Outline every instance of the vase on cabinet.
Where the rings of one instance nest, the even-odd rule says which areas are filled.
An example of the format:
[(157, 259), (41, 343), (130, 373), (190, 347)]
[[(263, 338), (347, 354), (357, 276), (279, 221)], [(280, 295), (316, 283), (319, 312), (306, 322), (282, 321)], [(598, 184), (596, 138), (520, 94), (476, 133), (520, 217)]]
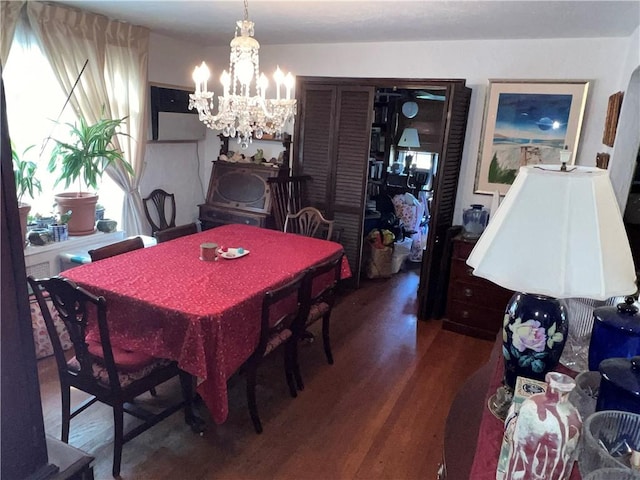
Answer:
[(549, 372), (545, 377), (548, 387), (546, 392), (533, 395), (523, 401), (517, 416), (511, 439), (505, 480), (528, 479), (565, 480), (569, 478), (576, 456), (582, 421), (577, 409), (568, 399), (569, 392), (576, 386), (572, 377), (556, 372)]
[(468, 208), (463, 210), (463, 226), (464, 228), (463, 237), (469, 239), (476, 239), (481, 236), (489, 221), (489, 211), (483, 204), (473, 204)]

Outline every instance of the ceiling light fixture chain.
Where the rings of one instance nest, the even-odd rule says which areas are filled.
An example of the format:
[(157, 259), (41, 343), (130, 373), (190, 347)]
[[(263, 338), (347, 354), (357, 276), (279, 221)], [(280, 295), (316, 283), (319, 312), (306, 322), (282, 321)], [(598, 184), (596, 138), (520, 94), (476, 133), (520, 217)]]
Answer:
[[(267, 99), (268, 78), (259, 70), (259, 43), (254, 37), (254, 23), (248, 19), (248, 0), (244, 0), (244, 19), (236, 22), (235, 36), (230, 43), (230, 59), (229, 72), (223, 71), (220, 78), (223, 88), (223, 94), (218, 96), (218, 112), (214, 116), (214, 93), (207, 90), (209, 70), (204, 62), (194, 69), (195, 92), (190, 94), (189, 109), (196, 108), (201, 121), (209, 128), (222, 131), (223, 135), (237, 138), (242, 148), (246, 149), (253, 138), (260, 139), (265, 134), (281, 134), (289, 122), (293, 120), (296, 112), (296, 100), (290, 97), (295, 80), (290, 71), (286, 76), (278, 67), (273, 76), (276, 83), (276, 99)], [(284, 97), (280, 92), (284, 86)]]

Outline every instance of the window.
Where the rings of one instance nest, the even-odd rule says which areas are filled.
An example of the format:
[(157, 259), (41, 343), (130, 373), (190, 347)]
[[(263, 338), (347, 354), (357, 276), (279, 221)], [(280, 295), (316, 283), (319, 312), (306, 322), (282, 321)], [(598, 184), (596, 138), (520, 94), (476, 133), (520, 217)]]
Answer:
[[(21, 155), (28, 146), (35, 145), (24, 157), (38, 164), (36, 175), (42, 185), (42, 192), (33, 199), (26, 198), (22, 199), (31, 205), (30, 215), (40, 214), (46, 217), (56, 210), (54, 204), (54, 193), (65, 191), (64, 182), (54, 186), (57, 174), (48, 172), (48, 163), (54, 144), (48, 137), (64, 140), (66, 129), (64, 123), (76, 123), (77, 117), (70, 103), (63, 109), (67, 96), (60, 86), (48, 61), (29, 31), (19, 24), (3, 76), (5, 87), (9, 133), (16, 152)], [(105, 207), (105, 216), (118, 221), (120, 226), (123, 199), (124, 193), (105, 173), (99, 189), (99, 203)], [(79, 187), (71, 185), (67, 191), (77, 191)]]

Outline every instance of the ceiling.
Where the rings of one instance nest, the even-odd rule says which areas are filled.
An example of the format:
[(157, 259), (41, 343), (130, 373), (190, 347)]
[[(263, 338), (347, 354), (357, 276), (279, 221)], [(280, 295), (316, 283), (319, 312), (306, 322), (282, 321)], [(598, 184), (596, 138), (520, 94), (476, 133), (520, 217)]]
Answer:
[[(628, 37), (640, 23), (640, 0), (607, 1), (475, 0), (460, 1), (428, 0), (399, 1), (389, 0), (345, 0), (331, 1), (291, 0), (287, 1), (251, 0), (249, 4), (249, 19), (256, 23), (255, 36), (261, 44), (343, 43), (436, 40), (515, 39), (607, 37)], [(154, 32), (204, 46), (227, 46), (234, 33), (235, 21), (243, 18), (243, 0), (194, 1), (106, 0), (55, 0), (61, 3), (106, 15), (112, 18), (148, 27)]]

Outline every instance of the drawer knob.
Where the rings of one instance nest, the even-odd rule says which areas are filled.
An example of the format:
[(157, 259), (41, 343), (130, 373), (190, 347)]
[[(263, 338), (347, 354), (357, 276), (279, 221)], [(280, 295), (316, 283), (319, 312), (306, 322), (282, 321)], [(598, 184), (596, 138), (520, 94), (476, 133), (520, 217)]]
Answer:
[(473, 295), (473, 290), (469, 288), (465, 288), (463, 291), (464, 295), (467, 297), (472, 297)]
[(462, 318), (466, 319), (470, 318), (468, 317), (470, 316), (468, 311), (467, 310), (463, 310), (461, 313)]
[(466, 271), (468, 276), (473, 276), (473, 268), (470, 267), (466, 269), (468, 270)]

